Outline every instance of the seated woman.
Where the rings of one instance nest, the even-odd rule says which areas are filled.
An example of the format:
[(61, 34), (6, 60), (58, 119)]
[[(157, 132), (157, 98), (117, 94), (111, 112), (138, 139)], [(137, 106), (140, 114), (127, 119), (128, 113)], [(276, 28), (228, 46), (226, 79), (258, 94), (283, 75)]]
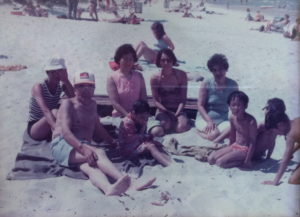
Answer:
[(145, 82), (142, 74), (139, 72), (133, 69), (134, 65), (137, 60), (136, 53), (132, 45), (128, 44), (123, 44), (116, 50), (114, 58), (115, 62), (119, 65), (119, 69), (114, 72), (108, 77), (107, 82), (107, 92), (110, 99), (114, 108), (112, 115), (115, 117), (123, 117), (127, 115), (133, 108), (133, 104), (138, 100), (146, 100), (147, 98)]
[(187, 78), (186, 73), (178, 69), (173, 68), (177, 61), (177, 60), (172, 50), (168, 49), (164, 49), (158, 52), (156, 63), (157, 67), (163, 68), (156, 74), (151, 78), (151, 84), (152, 94), (157, 108), (156, 119), (160, 121), (160, 127), (154, 127), (151, 132), (153, 135), (161, 136), (168, 132), (175, 132), (179, 133), (184, 132), (190, 129), (189, 121), (187, 117), (183, 112), (184, 106), (186, 102), (187, 94)]
[[(73, 87), (68, 79), (67, 71), (65, 65), (65, 59), (57, 57), (53, 57), (45, 68), (47, 78), (44, 82), (35, 84), (32, 89), (32, 96), (30, 100), (29, 113), (29, 118), (28, 122), (27, 131), (30, 137), (35, 140), (42, 140), (51, 138), (52, 131), (54, 128), (56, 120), (55, 113), (59, 106), (59, 100), (63, 89), (68, 97), (73, 97), (74, 95)], [(59, 85), (62, 81), (63, 86)]]
[(229, 95), (234, 91), (238, 89), (238, 85), (236, 81), (226, 77), (226, 73), (229, 67), (227, 59), (224, 54), (215, 54), (208, 60), (207, 65), (208, 69), (212, 72), (213, 77), (206, 79), (200, 83), (199, 95), (198, 100), (198, 113), (196, 118), (195, 125), (199, 132), (200, 136), (204, 138), (209, 140), (213, 140), (226, 130), (226, 128), (229, 133), (228, 109), (227, 100)]
[(157, 52), (163, 49), (168, 48), (172, 50), (176, 49), (175, 48), (173, 43), (166, 33), (165, 33), (163, 25), (159, 22), (156, 22), (152, 24), (151, 28), (154, 35), (158, 42), (155, 46), (158, 47), (153, 49), (148, 46), (145, 42), (141, 41), (137, 46), (135, 50), (136, 50), (138, 60), (141, 56), (143, 56), (145, 60), (151, 63), (155, 63), (156, 59)]

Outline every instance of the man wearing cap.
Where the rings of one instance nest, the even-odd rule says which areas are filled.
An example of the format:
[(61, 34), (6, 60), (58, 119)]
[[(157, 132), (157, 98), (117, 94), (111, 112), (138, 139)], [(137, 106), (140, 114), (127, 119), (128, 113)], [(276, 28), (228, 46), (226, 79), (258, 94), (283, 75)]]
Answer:
[[(91, 145), (92, 140), (99, 141), (103, 139), (107, 142), (114, 145), (115, 143), (111, 136), (106, 131), (101, 124), (97, 112), (97, 107), (96, 103), (92, 98), (94, 94), (95, 86), (95, 82), (94, 75), (88, 72), (80, 72), (75, 75), (74, 80), (74, 87), (75, 97), (70, 99), (64, 99), (57, 113), (57, 120), (53, 134), (53, 139), (51, 143), (51, 148), (54, 159), (61, 165), (67, 167), (78, 166), (89, 178), (92, 183), (97, 187), (103, 190), (106, 195), (120, 195), (128, 189), (131, 183), (131, 178), (127, 175), (122, 174), (112, 163), (107, 157), (105, 152)], [(107, 175), (117, 181), (111, 185), (106, 176)], [(151, 179), (143, 187), (153, 183), (156, 179)]]
[(55, 56), (49, 60), (49, 62), (44, 69), (46, 70), (47, 78), (41, 83), (36, 83), (32, 88), (32, 96), (30, 100), (29, 111), (29, 116), (27, 130), (28, 134), (32, 139), (37, 140), (51, 139), (51, 133), (54, 128), (55, 123), (56, 119), (55, 116), (56, 110), (59, 106), (59, 102), (62, 91), (69, 97), (73, 97), (74, 95), (73, 88), (69, 80), (65, 64), (65, 59)]

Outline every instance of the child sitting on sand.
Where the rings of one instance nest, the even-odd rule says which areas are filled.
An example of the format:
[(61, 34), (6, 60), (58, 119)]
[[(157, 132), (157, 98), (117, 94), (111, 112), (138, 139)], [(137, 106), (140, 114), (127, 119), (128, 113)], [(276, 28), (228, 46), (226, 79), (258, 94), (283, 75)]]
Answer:
[(279, 135), (285, 135), (289, 132), (290, 128), (290, 121), (288, 117), (285, 113), (285, 105), (282, 99), (276, 98), (272, 98), (267, 101), (267, 106), (264, 108), (266, 112), (265, 115), (265, 119), (264, 123), (263, 123), (258, 126), (257, 139), (253, 157), (254, 160), (259, 160), (263, 158), (267, 151), (266, 159), (270, 159), (275, 146), (276, 138)]
[(259, 12), (261, 11), (257, 11), (255, 16), (254, 21), (258, 22), (262, 22), (265, 21), (264, 16), (264, 15)]
[(247, 15), (245, 19), (248, 21), (253, 21), (254, 19), (251, 14), (250, 9), (251, 8), (247, 8), (246, 11), (247, 11)]
[(230, 118), (230, 124), (231, 126), (229, 139), (230, 141), (229, 146), (216, 151), (210, 154), (208, 158), (208, 162), (212, 165), (215, 164), (223, 168), (230, 168), (244, 165), (249, 167), (251, 163), (251, 158), (254, 150), (254, 146), (256, 141), (257, 129), (257, 124), (255, 118), (249, 114), (245, 111), (248, 105), (249, 98), (244, 92), (240, 91), (235, 91), (230, 94), (228, 99), (228, 103), (232, 114)]
[(146, 134), (148, 118), (150, 114), (150, 108), (147, 102), (143, 100), (137, 100), (133, 106), (133, 110), (123, 119), (120, 125), (119, 134), (119, 140), (121, 152), (122, 155), (129, 158), (138, 156), (147, 152), (160, 163), (164, 166), (170, 165), (171, 161), (169, 155), (162, 150), (162, 146), (160, 143), (153, 141), (151, 135)]

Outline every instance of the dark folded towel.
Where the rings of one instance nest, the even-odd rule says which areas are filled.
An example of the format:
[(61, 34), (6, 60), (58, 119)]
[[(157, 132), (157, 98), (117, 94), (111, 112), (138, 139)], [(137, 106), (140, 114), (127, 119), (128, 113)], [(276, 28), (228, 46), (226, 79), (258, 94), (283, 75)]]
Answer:
[[(63, 167), (57, 164), (53, 158), (52, 155), (49, 142), (45, 141), (36, 141), (31, 138), (25, 130), (23, 137), (23, 142), (21, 150), (17, 155), (16, 159), (15, 166), (7, 176), (7, 180), (18, 180), (35, 179), (39, 179), (62, 176), (64, 175), (72, 178), (81, 179), (89, 179), (86, 175), (77, 168), (73, 168)], [(106, 153), (109, 158), (115, 164), (118, 169), (127, 173), (135, 174), (139, 177), (142, 175), (143, 169), (146, 165), (152, 166), (158, 164), (153, 158), (141, 157), (129, 160), (122, 158), (116, 150), (112, 149), (105, 148)]]

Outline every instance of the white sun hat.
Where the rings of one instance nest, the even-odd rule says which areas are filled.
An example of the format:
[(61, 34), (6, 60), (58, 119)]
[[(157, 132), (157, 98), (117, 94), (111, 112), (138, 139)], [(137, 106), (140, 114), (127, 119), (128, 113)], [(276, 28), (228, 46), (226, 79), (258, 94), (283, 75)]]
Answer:
[(79, 84), (94, 84), (95, 86), (95, 78), (94, 74), (89, 72), (84, 71), (80, 71), (76, 73), (75, 73), (73, 85), (74, 83), (74, 85)]
[(48, 63), (45, 67), (44, 70), (47, 71), (57, 70), (62, 69), (66, 69), (65, 62), (64, 58), (57, 56), (55, 56), (51, 58)]

